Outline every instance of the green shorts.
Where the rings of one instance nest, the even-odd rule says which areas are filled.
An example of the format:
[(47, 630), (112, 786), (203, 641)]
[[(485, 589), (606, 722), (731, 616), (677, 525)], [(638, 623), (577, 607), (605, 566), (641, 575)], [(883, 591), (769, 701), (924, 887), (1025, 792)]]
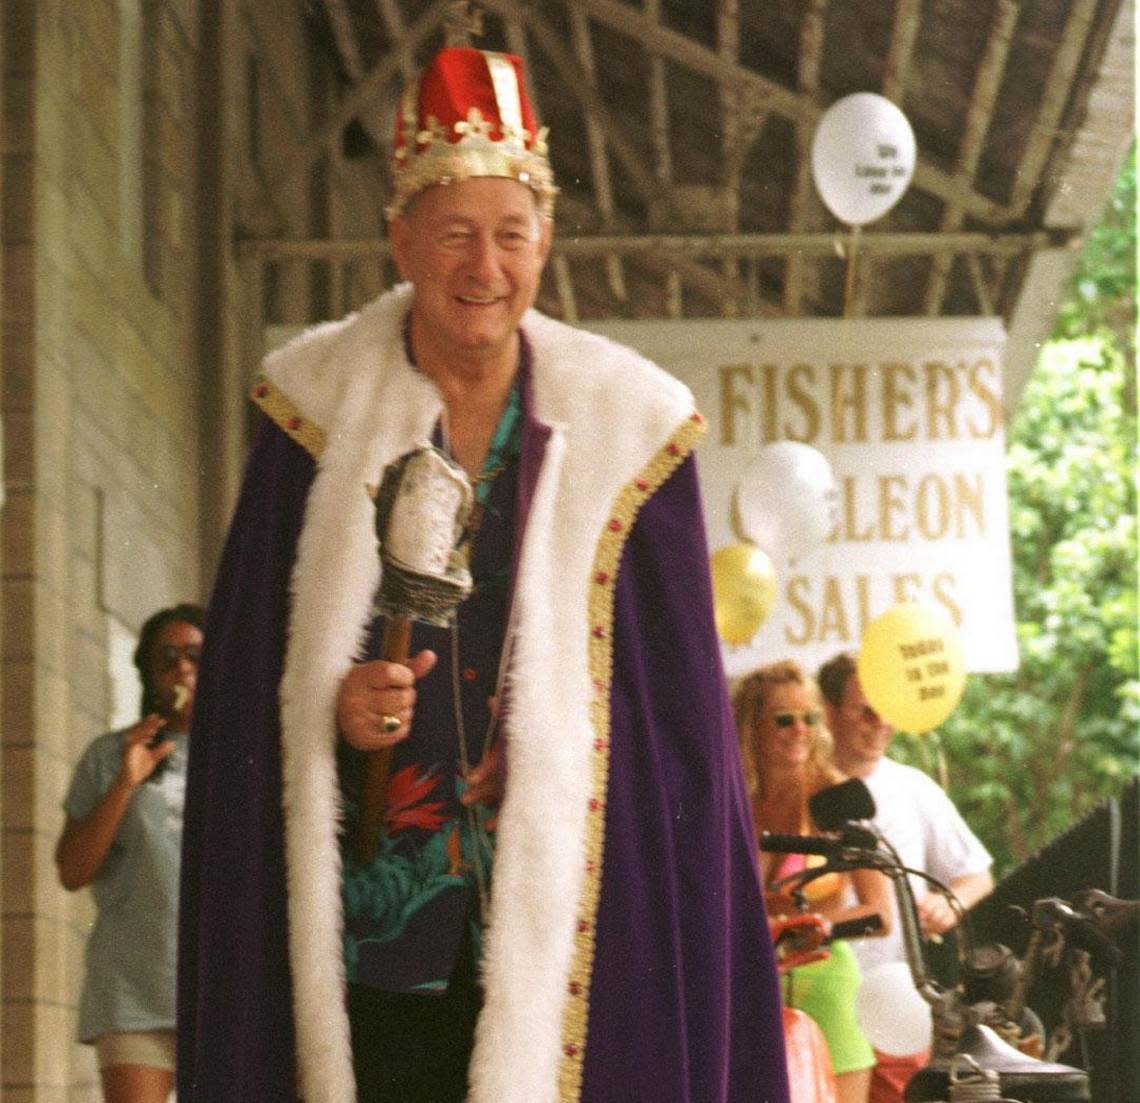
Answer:
[(860, 1028), (855, 1011), (855, 998), (862, 980), (861, 972), (853, 951), (845, 941), (830, 943), (829, 958), (796, 968), (782, 981), (785, 1001), (789, 1006), (802, 1010), (816, 1021), (825, 1036), (833, 1068), (836, 1074), (869, 1068), (875, 1065), (874, 1050)]

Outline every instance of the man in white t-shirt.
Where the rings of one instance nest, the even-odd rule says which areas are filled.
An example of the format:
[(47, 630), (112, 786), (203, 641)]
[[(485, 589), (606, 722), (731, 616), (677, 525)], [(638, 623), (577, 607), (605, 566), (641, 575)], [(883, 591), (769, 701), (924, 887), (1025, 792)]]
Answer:
[[(822, 665), (818, 676), (838, 768), (848, 776), (863, 779), (876, 804), (875, 823), (906, 865), (926, 872), (948, 886), (967, 909), (992, 890), (991, 855), (970, 829), (942, 788), (924, 772), (884, 757), (895, 731), (867, 701), (859, 681), (854, 657), (843, 652)], [(869, 1103), (894, 1103), (903, 1099), (902, 1092), (909, 1077), (926, 1062), (926, 1052), (899, 1058), (879, 1053)], [(925, 936), (938, 936), (953, 928), (958, 918), (943, 896), (917, 878), (912, 878), (920, 926)], [(863, 971), (881, 963), (906, 960), (901, 928), (896, 916), (887, 937), (855, 941), (853, 945)]]

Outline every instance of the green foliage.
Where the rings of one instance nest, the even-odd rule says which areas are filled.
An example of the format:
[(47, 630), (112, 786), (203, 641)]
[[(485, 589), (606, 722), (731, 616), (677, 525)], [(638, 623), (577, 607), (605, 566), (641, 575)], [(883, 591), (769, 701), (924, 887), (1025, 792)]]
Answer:
[(891, 753), (943, 777), (963, 814), (994, 853), (998, 875), (1011, 869), (1082, 816), (1104, 797), (1118, 794), (1140, 767), (1140, 661), (1138, 657), (1135, 338), (1135, 160), (1130, 157), (1104, 221), (1093, 234), (1058, 319), (1055, 339), (1045, 346), (1010, 429), (1008, 452), (1009, 505), (1020, 664), (1017, 673), (971, 677), (962, 703), (938, 733), (923, 740), (897, 738)]
[(1136, 228), (1136, 150), (1135, 143), (1126, 160), (1112, 196), (1101, 220), (1090, 234), (1067, 297), (1060, 307), (1053, 334), (1054, 339), (1074, 338), (1107, 331), (1115, 336), (1117, 342), (1131, 356), (1135, 350), (1136, 308), (1135, 298), (1137, 249)]

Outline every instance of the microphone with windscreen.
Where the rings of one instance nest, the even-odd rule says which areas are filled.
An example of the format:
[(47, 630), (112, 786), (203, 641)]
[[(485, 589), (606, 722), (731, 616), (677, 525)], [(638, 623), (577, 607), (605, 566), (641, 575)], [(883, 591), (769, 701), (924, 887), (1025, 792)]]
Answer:
[(825, 831), (838, 831), (852, 821), (871, 820), (876, 812), (875, 802), (866, 784), (860, 778), (851, 778), (843, 782), (824, 789), (812, 796), (808, 802), (812, 820), (819, 829)]

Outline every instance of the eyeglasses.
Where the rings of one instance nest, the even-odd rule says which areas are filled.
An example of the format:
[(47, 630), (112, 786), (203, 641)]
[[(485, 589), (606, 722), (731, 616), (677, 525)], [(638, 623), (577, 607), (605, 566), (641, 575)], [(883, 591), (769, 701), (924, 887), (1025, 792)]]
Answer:
[(821, 721), (821, 713), (817, 711), (808, 711), (800, 713), (789, 711), (782, 711), (774, 714), (773, 718), (777, 728), (791, 728), (799, 717), (805, 725), (811, 728), (817, 727)]
[(181, 659), (185, 658), (195, 665), (199, 665), (201, 654), (201, 644), (189, 644), (182, 646), (164, 645), (155, 651), (155, 664), (159, 669), (168, 670), (175, 668)]

